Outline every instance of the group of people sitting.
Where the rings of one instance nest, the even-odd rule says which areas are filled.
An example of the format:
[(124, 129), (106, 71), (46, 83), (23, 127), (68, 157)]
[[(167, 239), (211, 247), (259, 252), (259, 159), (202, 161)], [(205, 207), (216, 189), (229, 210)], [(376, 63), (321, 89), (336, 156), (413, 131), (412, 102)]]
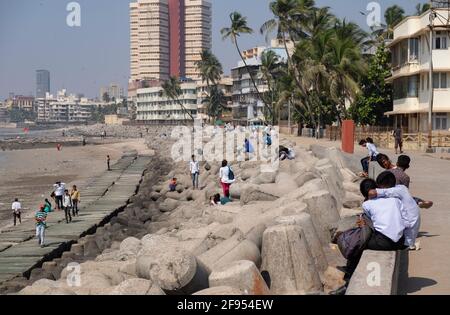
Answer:
[(367, 178), (360, 183), (360, 191), (365, 200), (362, 207), (363, 213), (356, 222), (356, 227), (348, 231), (336, 233), (333, 239), (333, 243), (337, 244), (347, 261), (347, 266), (343, 268), (346, 274), (345, 279), (347, 285), (331, 293), (334, 294), (344, 294), (349, 281), (359, 262), (364, 250), (390, 251), (403, 250), (420, 250), (416, 240), (418, 236), (421, 222), (420, 208), (427, 209), (433, 207), (433, 202), (412, 196), (409, 190), (410, 178), (405, 171), (410, 168), (411, 158), (405, 155), (400, 155), (396, 166), (393, 164), (387, 155), (378, 152), (371, 138), (360, 142), (360, 144), (366, 146), (370, 155), (361, 161), (368, 178), (368, 167), (366, 163), (370, 161), (375, 161), (385, 170), (375, 180)]

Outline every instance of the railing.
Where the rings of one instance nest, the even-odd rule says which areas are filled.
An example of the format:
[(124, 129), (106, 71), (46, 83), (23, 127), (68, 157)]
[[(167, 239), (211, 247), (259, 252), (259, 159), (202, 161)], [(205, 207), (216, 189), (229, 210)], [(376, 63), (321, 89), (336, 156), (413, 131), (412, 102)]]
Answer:
[[(388, 148), (393, 149), (395, 146), (395, 139), (393, 135), (392, 127), (377, 127), (359, 127), (355, 128), (355, 142), (359, 142), (361, 139), (365, 139), (369, 137), (373, 139), (377, 146), (384, 148)], [(429, 134), (425, 132), (411, 133), (404, 131), (403, 134), (403, 148), (407, 150), (425, 150), (428, 146)], [(450, 132), (442, 131), (434, 131), (432, 138), (432, 147), (437, 148), (450, 148)], [(336, 141), (341, 139), (341, 132), (340, 127), (332, 126), (328, 126), (326, 134), (328, 139), (332, 141)]]

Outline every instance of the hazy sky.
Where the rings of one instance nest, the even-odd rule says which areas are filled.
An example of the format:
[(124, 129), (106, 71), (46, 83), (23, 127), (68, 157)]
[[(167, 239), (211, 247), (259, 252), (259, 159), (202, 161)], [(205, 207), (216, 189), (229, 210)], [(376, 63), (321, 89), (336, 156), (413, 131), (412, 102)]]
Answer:
[[(69, 92), (82, 93), (93, 98), (99, 94), (99, 88), (112, 82), (116, 82), (126, 88), (129, 75), (129, 0), (77, 0), (81, 7), (81, 27), (69, 28), (66, 23), (67, 12), (65, 7), (72, 0), (0, 0), (0, 100), (7, 98), (10, 91), (19, 94), (35, 94), (35, 69), (48, 69), (51, 73), (51, 92), (55, 94), (57, 89), (66, 88)], [(272, 17), (268, 7), (270, 0), (213, 0), (213, 51), (218, 56), (227, 72), (236, 64), (239, 57), (230, 41), (222, 42), (219, 29), (229, 24), (229, 12), (236, 10), (248, 17), (249, 25), (255, 30), (255, 34), (240, 38), (241, 49), (249, 48), (255, 45), (265, 45), (264, 37), (260, 35), (258, 30), (262, 23)], [(359, 11), (365, 11), (369, 0), (316, 0), (317, 6), (330, 6), (335, 14), (353, 21), (366, 28), (366, 19)], [(382, 10), (393, 4), (401, 5), (409, 14), (413, 12), (415, 5), (421, 0), (380, 0)]]

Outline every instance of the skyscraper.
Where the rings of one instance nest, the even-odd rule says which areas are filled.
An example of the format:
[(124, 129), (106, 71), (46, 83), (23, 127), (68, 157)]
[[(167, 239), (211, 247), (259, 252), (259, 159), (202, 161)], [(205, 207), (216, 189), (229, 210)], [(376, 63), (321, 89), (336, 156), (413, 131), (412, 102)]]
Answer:
[(36, 98), (45, 98), (47, 92), (50, 92), (50, 72), (46, 70), (37, 70), (36, 73)]
[(199, 60), (202, 50), (211, 49), (212, 44), (211, 23), (211, 3), (205, 0), (138, 0), (130, 5), (130, 64), (131, 80), (166, 80), (170, 76), (186, 77), (194, 79), (199, 79), (199, 74), (194, 61)]

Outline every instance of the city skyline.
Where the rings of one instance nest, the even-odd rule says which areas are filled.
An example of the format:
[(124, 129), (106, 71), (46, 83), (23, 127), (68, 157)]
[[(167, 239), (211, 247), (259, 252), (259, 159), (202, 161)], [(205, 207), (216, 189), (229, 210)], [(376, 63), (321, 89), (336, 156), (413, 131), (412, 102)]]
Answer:
[[(0, 99), (6, 99), (11, 92), (24, 95), (34, 94), (36, 87), (35, 76), (36, 70), (43, 69), (49, 70), (52, 75), (52, 83), (51, 94), (63, 88), (75, 93), (83, 93), (89, 97), (95, 97), (98, 93), (99, 87), (115, 82), (126, 88), (130, 74), (130, 56), (129, 4), (130, 0), (99, 0), (95, 1), (79, 0), (82, 10), (81, 27), (70, 28), (66, 24), (66, 6), (68, 2), (57, 0), (44, 0), (33, 2), (22, 0), (1, 0), (0, 5), (0, 45), (7, 53), (3, 55), (0, 61)], [(249, 25), (254, 29), (255, 33), (241, 38), (242, 49), (247, 49), (257, 45), (265, 45), (264, 36), (259, 35), (259, 27), (272, 16), (269, 10), (269, 0), (248, 0), (244, 1), (232, 0), (225, 1), (211, 0), (213, 9), (213, 51), (223, 64), (225, 73), (229, 74), (230, 70), (240, 59), (230, 42), (221, 40), (220, 29), (229, 24), (229, 13), (234, 10), (240, 11), (243, 15), (248, 16)], [(320, 6), (330, 6), (333, 13), (340, 17), (344, 17), (359, 24), (366, 29), (364, 16), (359, 11), (364, 12), (369, 1), (361, 1), (342, 0), (338, 2), (330, 0), (315, 1)], [(396, 1), (381, 1), (382, 10), (391, 5), (398, 4), (405, 8), (407, 14), (411, 14), (416, 4), (420, 2), (402, 0)]]

